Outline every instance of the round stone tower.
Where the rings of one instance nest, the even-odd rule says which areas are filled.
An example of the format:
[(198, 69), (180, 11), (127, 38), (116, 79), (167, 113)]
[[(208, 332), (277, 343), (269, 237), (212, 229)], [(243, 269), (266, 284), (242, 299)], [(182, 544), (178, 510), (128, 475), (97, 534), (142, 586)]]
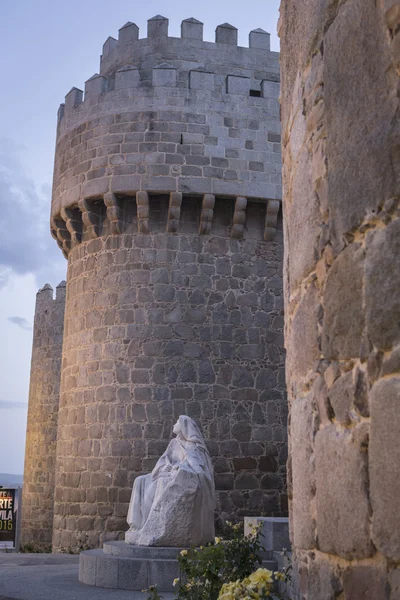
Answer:
[(34, 320), (28, 415), (27, 424), (21, 525), (21, 545), (30, 547), (36, 550), (48, 550), (52, 543), (53, 515), (58, 414), (60, 391), (60, 380), (66, 284), (64, 280), (57, 286), (55, 299), (53, 296), (53, 290), (48, 283), (37, 293)]
[(138, 474), (150, 471), (171, 437), (174, 420), (181, 414), (192, 416), (201, 426), (214, 459), (219, 517), (249, 514), (285, 515), (286, 407), (284, 395), (282, 289), (282, 239), (280, 213), (279, 55), (269, 50), (269, 34), (259, 29), (250, 33), (249, 48), (237, 47), (237, 29), (228, 24), (217, 27), (215, 43), (203, 42), (202, 24), (193, 18), (183, 21), (181, 38), (168, 38), (168, 20), (159, 16), (149, 20), (147, 38), (139, 39), (137, 25), (128, 22), (120, 31), (118, 40), (110, 37), (104, 44), (100, 70), (85, 83), (85, 93), (73, 87), (59, 111), (51, 220), (52, 232), (68, 261), (68, 273), (58, 430), (53, 549), (92, 547), (122, 535), (133, 481)]

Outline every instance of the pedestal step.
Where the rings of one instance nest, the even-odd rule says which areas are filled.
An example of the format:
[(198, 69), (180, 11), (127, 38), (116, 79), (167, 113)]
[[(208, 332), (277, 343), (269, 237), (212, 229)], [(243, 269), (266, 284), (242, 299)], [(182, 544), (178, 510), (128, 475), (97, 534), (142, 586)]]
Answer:
[[(102, 550), (93, 550), (85, 551), (80, 554), (79, 571), (79, 581), (84, 584), (106, 588), (139, 591), (156, 584), (160, 592), (171, 592), (175, 590), (172, 583), (175, 578), (179, 578), (180, 571), (177, 557), (182, 548), (169, 548), (134, 546), (122, 542), (106, 542)], [(263, 561), (262, 567), (273, 570), (277, 569), (275, 561)]]

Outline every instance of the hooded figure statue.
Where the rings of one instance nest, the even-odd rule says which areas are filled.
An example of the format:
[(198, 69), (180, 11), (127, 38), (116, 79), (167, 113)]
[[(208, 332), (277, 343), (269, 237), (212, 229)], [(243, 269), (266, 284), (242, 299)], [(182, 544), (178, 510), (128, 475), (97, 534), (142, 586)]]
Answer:
[(130, 544), (149, 546), (171, 546), (175, 547), (203, 545), (214, 540), (214, 523), (215, 491), (212, 462), (202, 435), (196, 423), (188, 416), (180, 416), (173, 429), (175, 435), (153, 469), (152, 473), (137, 477), (134, 482), (127, 518), (129, 529), (125, 535), (125, 541)]

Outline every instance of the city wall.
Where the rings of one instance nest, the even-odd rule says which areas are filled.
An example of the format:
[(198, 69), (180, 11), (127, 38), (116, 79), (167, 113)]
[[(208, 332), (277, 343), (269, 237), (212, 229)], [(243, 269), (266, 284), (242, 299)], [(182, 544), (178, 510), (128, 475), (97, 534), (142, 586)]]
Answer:
[(399, 407), (400, 390), (399, 217), (399, 53), (400, 4), (392, 1), (352, 0), (333, 2), (283, 0), (280, 21), (282, 85), (281, 92), (284, 189), (285, 257), (284, 261), (286, 368), (289, 403), (289, 491), (296, 599), (398, 599), (400, 591), (400, 546), (399, 511), (400, 484)]

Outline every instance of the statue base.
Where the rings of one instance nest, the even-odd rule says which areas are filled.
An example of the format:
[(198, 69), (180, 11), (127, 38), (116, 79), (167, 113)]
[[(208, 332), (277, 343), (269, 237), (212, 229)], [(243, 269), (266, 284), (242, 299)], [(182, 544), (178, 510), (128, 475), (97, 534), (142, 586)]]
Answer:
[(128, 544), (124, 541), (104, 542), (103, 549), (84, 551), (80, 553), (79, 568), (79, 581), (85, 584), (104, 588), (140, 591), (147, 588), (151, 585), (157, 585), (159, 592), (172, 592), (176, 589), (172, 585), (174, 578), (179, 578), (179, 564), (177, 559), (179, 552), (184, 548), (136, 546)]

